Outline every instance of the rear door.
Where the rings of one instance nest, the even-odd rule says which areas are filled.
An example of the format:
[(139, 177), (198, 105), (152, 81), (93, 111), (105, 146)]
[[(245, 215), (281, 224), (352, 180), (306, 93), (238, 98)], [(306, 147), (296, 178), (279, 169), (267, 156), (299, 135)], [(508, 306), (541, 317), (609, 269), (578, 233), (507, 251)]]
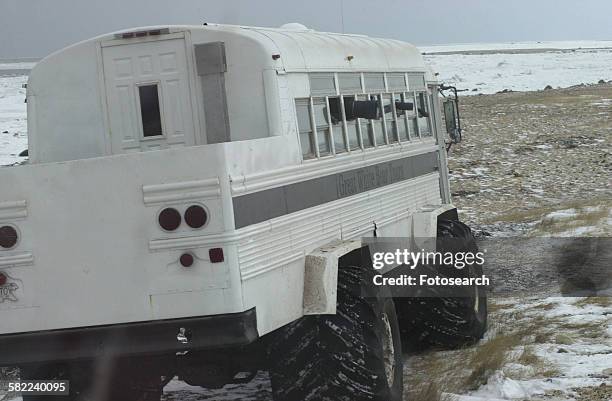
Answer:
[(104, 75), (111, 134), (112, 154), (194, 145), (195, 141), (194, 122), (187, 65), (185, 38), (172, 38), (172, 39), (159, 38), (153, 41), (141, 41), (130, 43), (133, 39), (111, 42), (103, 46)]

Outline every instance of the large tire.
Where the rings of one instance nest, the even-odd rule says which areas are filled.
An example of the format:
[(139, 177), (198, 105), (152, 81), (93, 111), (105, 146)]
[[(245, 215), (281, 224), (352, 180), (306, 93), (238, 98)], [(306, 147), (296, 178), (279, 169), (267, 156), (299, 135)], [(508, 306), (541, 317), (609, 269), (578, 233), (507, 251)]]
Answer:
[[(474, 286), (472, 291), (474, 295), (469, 297), (407, 298), (397, 301), (402, 331), (402, 342), (406, 345), (405, 349), (409, 350), (426, 346), (441, 346), (447, 348), (454, 348), (475, 343), (483, 337), (487, 327), (487, 303), (486, 292), (481, 288)], [(453, 220), (439, 220), (438, 225), (438, 239), (444, 239), (453, 238), (461, 241), (453, 241), (449, 249), (437, 249), (442, 252), (477, 252), (478, 248), (470, 228), (461, 222)], [(483, 274), (481, 265), (475, 264), (469, 268), (462, 271), (452, 268), (444, 267), (437, 267), (435, 273), (440, 276), (455, 277), (479, 277)]]
[(403, 383), (401, 345), (398, 322), (392, 297), (383, 298), (377, 288), (371, 284), (372, 269), (351, 266), (340, 268), (338, 280), (337, 315), (307, 316), (279, 330), (273, 339), (270, 349), (270, 372), (274, 401), (402, 401)]

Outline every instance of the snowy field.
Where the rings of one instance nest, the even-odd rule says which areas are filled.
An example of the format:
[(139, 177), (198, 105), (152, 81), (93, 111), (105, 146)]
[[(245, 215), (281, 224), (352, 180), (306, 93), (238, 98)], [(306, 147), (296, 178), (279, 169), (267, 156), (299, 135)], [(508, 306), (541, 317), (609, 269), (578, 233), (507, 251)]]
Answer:
[(22, 87), (27, 81), (27, 76), (2, 76), (2, 71), (0, 68), (0, 166), (11, 164), (24, 160), (17, 155), (27, 148), (27, 121), (25, 97), (25, 91)]
[(607, 81), (612, 80), (612, 42), (546, 42), (542, 43), (495, 44), (471, 45), (435, 46), (420, 48), (425, 54), (425, 59), (439, 75), (439, 81), (456, 86), (467, 94), (490, 94), (505, 90), (522, 91), (542, 90), (549, 85), (554, 88), (596, 83), (602, 80)]

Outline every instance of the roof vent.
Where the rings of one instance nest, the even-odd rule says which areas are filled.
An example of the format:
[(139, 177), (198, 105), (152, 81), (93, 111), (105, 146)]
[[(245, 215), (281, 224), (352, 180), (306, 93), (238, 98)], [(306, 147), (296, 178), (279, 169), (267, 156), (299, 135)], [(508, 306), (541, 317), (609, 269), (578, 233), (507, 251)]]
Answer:
[(281, 26), (280, 29), (298, 31), (307, 31), (311, 30), (304, 25), (299, 23), (292, 22), (294, 23), (288, 23)]

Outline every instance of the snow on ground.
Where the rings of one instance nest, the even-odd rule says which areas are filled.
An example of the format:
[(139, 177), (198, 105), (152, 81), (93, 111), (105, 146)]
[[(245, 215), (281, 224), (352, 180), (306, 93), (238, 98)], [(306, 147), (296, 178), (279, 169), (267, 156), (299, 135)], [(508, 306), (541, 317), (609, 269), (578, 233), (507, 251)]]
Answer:
[[(564, 399), (572, 399), (576, 388), (595, 387), (611, 383), (612, 353), (612, 338), (607, 334), (612, 326), (612, 303), (603, 306), (586, 303), (579, 304), (585, 298), (558, 298), (550, 297), (543, 304), (541, 299), (526, 301), (529, 306), (524, 319), (542, 318), (549, 324), (545, 327), (533, 327), (533, 332), (536, 337), (539, 330), (548, 335), (551, 329), (559, 333), (539, 342), (534, 338), (533, 352), (548, 368), (557, 370), (555, 377), (541, 377), (511, 378), (503, 371), (510, 366), (503, 367), (492, 375), (487, 383), (468, 395), (488, 400), (494, 398), (510, 400), (515, 399), (532, 399), (537, 396), (556, 393)], [(600, 330), (599, 335), (586, 334), (581, 330)], [(524, 350), (525, 345), (521, 344), (517, 349)], [(525, 301), (516, 301), (523, 303), (524, 308)], [(511, 315), (512, 309), (507, 312)]]
[(424, 380), (436, 382), (437, 388), (447, 396), (439, 399), (449, 401), (545, 400), (562, 401), (612, 401), (612, 335), (612, 301), (608, 298), (533, 297), (497, 299), (490, 303), (490, 330), (486, 338), (473, 347), (431, 354), (417, 355), (407, 360), (406, 377), (411, 390)]
[(462, 52), (469, 53), (486, 52), (511, 51), (516, 52), (520, 51), (525, 52), (535, 51), (554, 50), (594, 49), (612, 48), (612, 41), (540, 41), (536, 42), (522, 42), (500, 43), (474, 43), (441, 45), (419, 46), (419, 48), (424, 54), (443, 53), (451, 53)]
[(0, 166), (15, 163), (24, 160), (17, 155), (27, 148), (27, 123), (25, 97), (25, 90), (21, 86), (27, 82), (27, 76), (0, 76)]
[(444, 83), (454, 85), (470, 94), (489, 94), (505, 90), (522, 91), (542, 90), (549, 85), (553, 87), (568, 87), (584, 83), (589, 84), (612, 80), (612, 71), (609, 67), (612, 63), (612, 42), (550, 42), (539, 43), (437, 46), (420, 48), (426, 54), (425, 59), (439, 75), (439, 80)]
[(31, 70), (34, 66), (37, 63), (33, 62), (0, 62), (0, 72), (7, 70)]

